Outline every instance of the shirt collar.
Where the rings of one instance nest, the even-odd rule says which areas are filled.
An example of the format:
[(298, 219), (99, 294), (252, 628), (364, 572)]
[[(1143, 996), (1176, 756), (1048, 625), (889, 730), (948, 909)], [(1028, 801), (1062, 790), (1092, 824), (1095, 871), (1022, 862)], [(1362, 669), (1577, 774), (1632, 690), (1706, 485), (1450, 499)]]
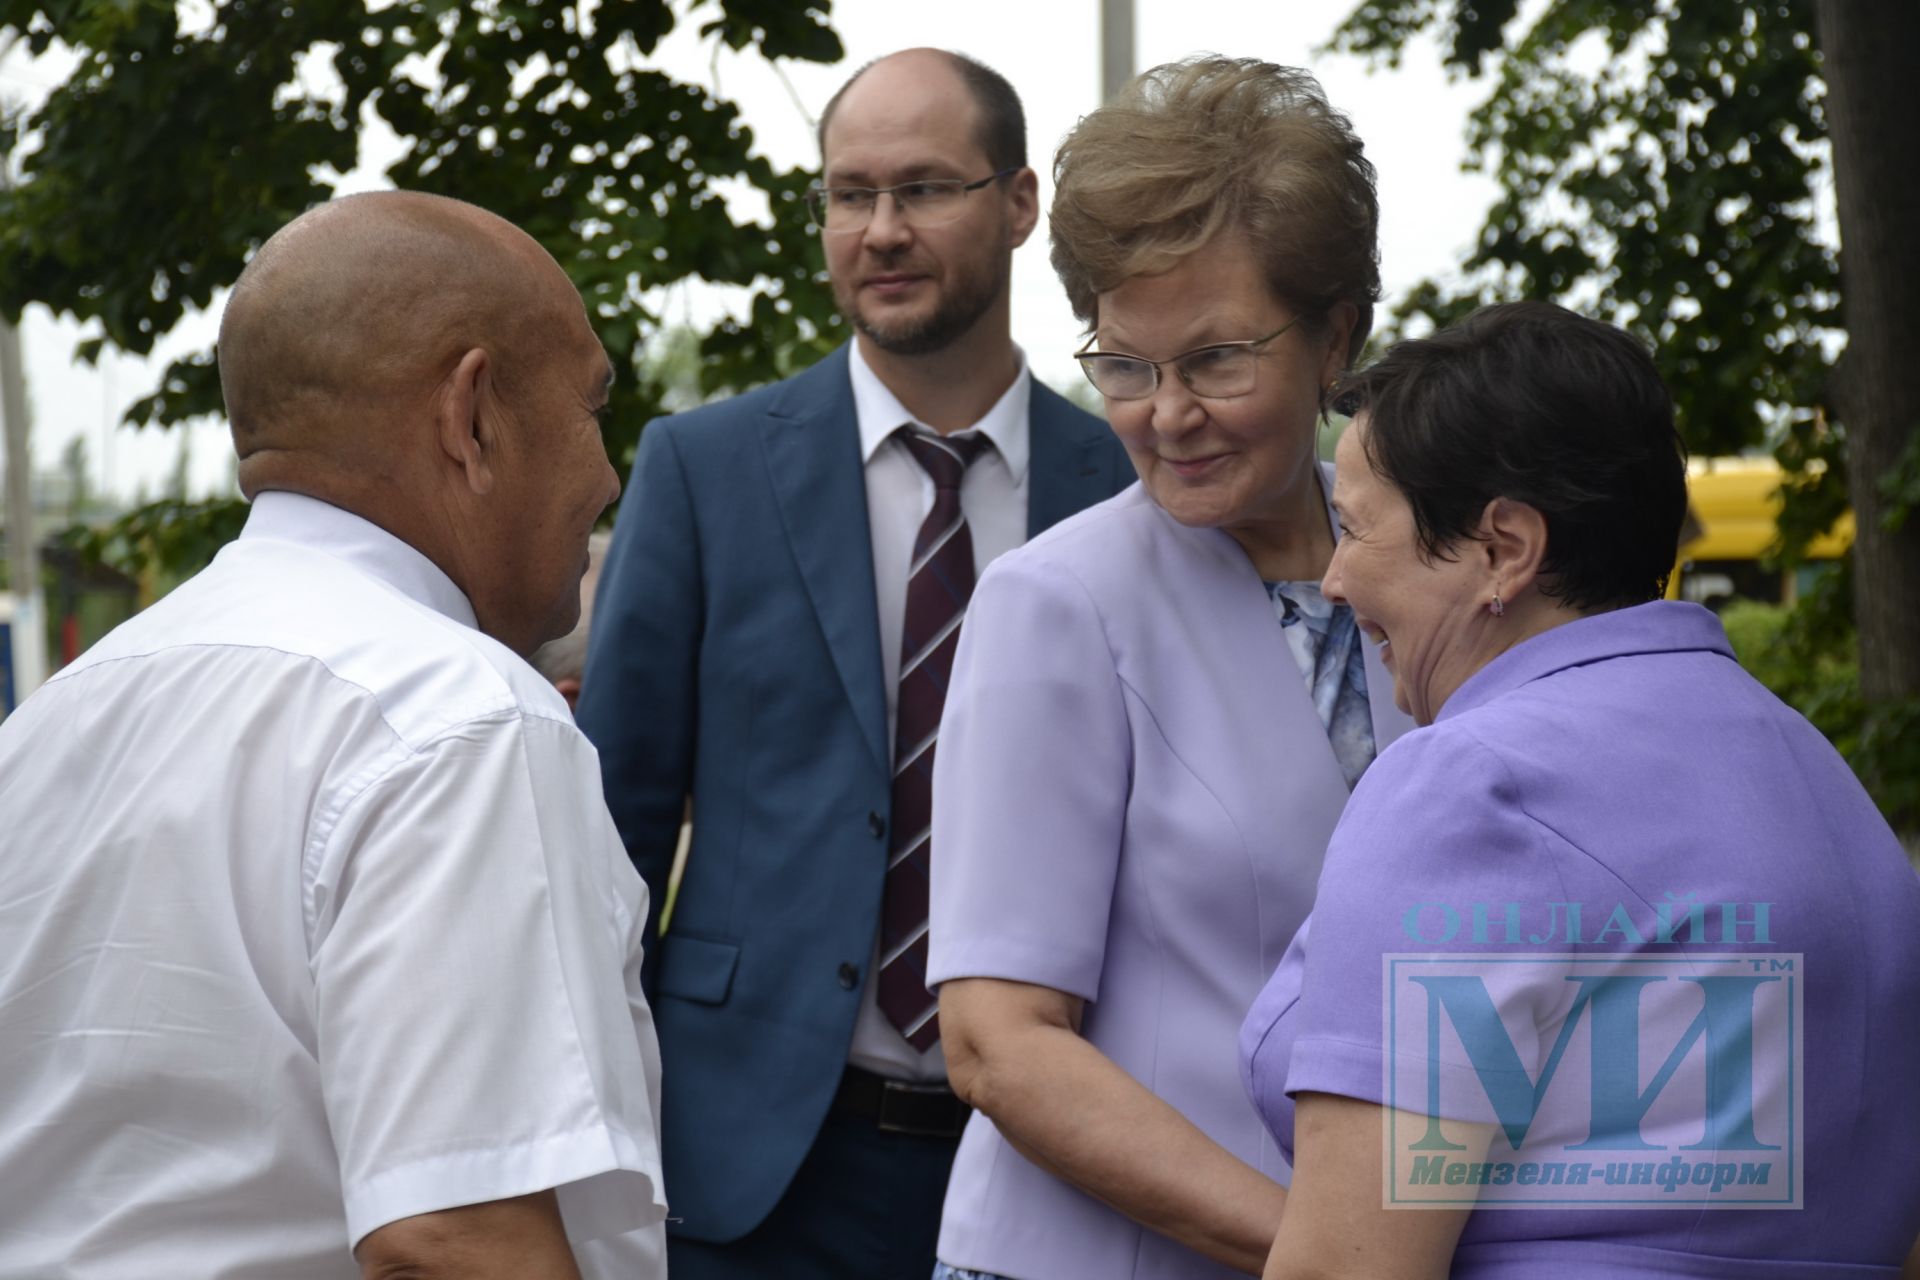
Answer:
[(1475, 708), (1532, 681), (1572, 667), (1616, 657), (1667, 652), (1704, 651), (1735, 657), (1717, 616), (1698, 604), (1662, 600), (1580, 618), (1531, 637), (1493, 659), (1466, 680), (1447, 701), (1435, 719), (1444, 720)]
[(465, 626), (477, 629), (476, 618), (468, 598), (440, 568), (416, 549), (361, 516), (312, 497), (288, 491), (264, 491), (254, 499), (240, 538), (286, 542), (315, 549), (348, 563), (412, 599)]
[[(849, 344), (849, 371), (859, 429), (863, 464), (870, 462), (878, 449), (901, 427), (910, 423), (921, 425), (865, 361), (857, 339)], [(976, 430), (987, 438), (1006, 464), (1016, 485), (1022, 482), (1029, 458), (1029, 409), (1032, 379), (1023, 354), (1016, 347), (1020, 362), (1016, 378), (983, 417), (964, 430)]]

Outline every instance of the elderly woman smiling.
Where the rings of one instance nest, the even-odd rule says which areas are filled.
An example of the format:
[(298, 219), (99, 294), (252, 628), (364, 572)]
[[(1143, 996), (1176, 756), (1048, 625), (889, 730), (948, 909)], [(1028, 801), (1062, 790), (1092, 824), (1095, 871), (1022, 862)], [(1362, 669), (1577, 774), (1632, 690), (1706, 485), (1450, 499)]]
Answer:
[[(1266, 1276), (1590, 1280), (1623, 1277), (1894, 1277), (1920, 1229), (1920, 1090), (1920, 886), (1892, 833), (1831, 745), (1738, 667), (1716, 617), (1698, 606), (1659, 599), (1686, 506), (1684, 468), (1669, 398), (1646, 351), (1624, 332), (1543, 303), (1492, 307), (1427, 340), (1402, 343), (1345, 388), (1355, 422), (1339, 443), (1335, 501), (1344, 531), (1323, 583), (1327, 598), (1349, 604), (1392, 672), (1396, 700), (1423, 725), (1377, 758), (1334, 833), (1313, 911), (1242, 1029), (1245, 1083), (1296, 1170)], [(1445, 1005), (1396, 975), (1424, 971), (1479, 993)]]
[(953, 1088), (976, 1107), (951, 1176), (939, 1246), (943, 1272), (1034, 1280), (1214, 1277), (1259, 1270), (1279, 1223), (1285, 1168), (1234, 1074), (1235, 1029), (1306, 912), (1332, 824), (1375, 751), (1408, 726), (1347, 610), (1327, 603), (1316, 587), (1333, 551), (1329, 470), (1316, 461), (1316, 430), (1327, 390), (1366, 337), (1377, 287), (1374, 178), (1358, 140), (1305, 73), (1260, 62), (1204, 58), (1147, 72), (1111, 105), (1085, 118), (1063, 144), (1055, 165), (1054, 264), (1093, 338), (1080, 357), (1142, 482), (995, 562), (974, 592), (946, 704), (936, 763), (930, 981), (940, 986), (942, 1034)]

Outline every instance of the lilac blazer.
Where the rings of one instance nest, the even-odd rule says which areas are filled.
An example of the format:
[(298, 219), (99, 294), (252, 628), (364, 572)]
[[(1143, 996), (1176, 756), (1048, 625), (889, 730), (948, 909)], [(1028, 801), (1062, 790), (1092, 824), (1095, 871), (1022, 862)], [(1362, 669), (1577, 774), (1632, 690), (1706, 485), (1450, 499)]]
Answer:
[[(936, 759), (929, 983), (982, 976), (1044, 985), (1088, 1000), (1082, 1032), (1090, 1042), (1241, 1160), (1282, 1182), (1289, 1170), (1239, 1084), (1238, 1026), (1309, 909), (1326, 846), (1349, 791), (1255, 568), (1227, 533), (1177, 524), (1137, 484), (995, 561), (979, 582), (966, 617)], [(938, 1250), (942, 1262), (1024, 1280), (1154, 1280), (1226, 1276), (1233, 1273), (1135, 1223), (1029, 1163), (978, 1113), (965, 1133), (949, 1186)], [(1369, 646), (1366, 674), (1378, 748), (1412, 725), (1392, 704), (1391, 683)]]

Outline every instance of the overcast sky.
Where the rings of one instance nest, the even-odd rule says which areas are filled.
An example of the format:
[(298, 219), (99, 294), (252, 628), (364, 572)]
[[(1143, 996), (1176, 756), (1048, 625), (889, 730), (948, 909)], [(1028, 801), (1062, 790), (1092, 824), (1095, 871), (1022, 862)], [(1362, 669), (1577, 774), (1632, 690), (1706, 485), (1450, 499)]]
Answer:
[[(1146, 67), (1203, 50), (1306, 66), (1319, 77), (1333, 103), (1350, 114), (1380, 174), (1382, 272), (1389, 302), (1421, 278), (1449, 272), (1468, 247), (1494, 194), (1488, 179), (1462, 173), (1464, 117), (1486, 90), (1474, 82), (1449, 84), (1430, 45), (1415, 47), (1398, 70), (1370, 73), (1354, 58), (1315, 55), (1348, 4), (1274, 0), (1256, 7), (1243, 0), (1137, 0), (1137, 66)], [(918, 44), (964, 50), (1004, 73), (1022, 94), (1028, 114), (1031, 158), (1041, 174), (1042, 207), (1052, 198), (1047, 164), (1060, 137), (1098, 101), (1098, 0), (975, 0), (964, 6), (901, 0), (835, 0), (832, 17), (848, 53), (841, 65), (783, 64), (792, 93), (757, 55), (720, 51), (695, 36), (698, 14), (663, 45), (654, 62), (679, 78), (705, 84), (738, 102), (762, 149), (778, 165), (817, 164), (810, 120), (851, 70), (876, 56)], [(180, 432), (113, 427), (127, 405), (150, 389), (167, 359), (211, 344), (215, 317), (195, 316), (162, 341), (151, 361), (104, 355), (97, 369), (76, 365), (70, 355), (82, 329), (35, 306), (21, 326), (33, 406), (35, 466), (52, 467), (72, 437), (87, 438), (96, 482), (127, 496), (141, 483), (156, 494), (178, 455)], [(1015, 258), (1013, 324), (1037, 375), (1058, 385), (1077, 377), (1069, 357), (1079, 333), (1046, 260), (1045, 234), (1038, 232)], [(224, 425), (211, 421), (190, 429), (195, 495), (228, 490), (231, 467)], [(10, 103), (37, 103), (65, 71), (58, 62), (29, 63), (14, 55), (0, 65), (0, 92)], [(737, 303), (738, 294), (697, 285), (678, 288), (664, 302), (668, 317), (705, 323)], [(378, 172), (393, 143), (376, 137), (363, 142), (363, 168), (349, 177), (345, 190), (385, 186)]]

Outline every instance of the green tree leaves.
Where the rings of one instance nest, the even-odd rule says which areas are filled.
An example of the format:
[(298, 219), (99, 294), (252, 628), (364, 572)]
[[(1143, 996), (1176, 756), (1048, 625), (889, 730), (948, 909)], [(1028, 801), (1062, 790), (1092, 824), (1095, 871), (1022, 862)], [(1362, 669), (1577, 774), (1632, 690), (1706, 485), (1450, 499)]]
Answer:
[[(647, 58), (686, 15), (706, 17), (700, 32), (733, 48), (827, 63), (843, 54), (824, 0), (728, 0), (677, 6), (666, 0), (604, 0), (596, 5), (418, 0), (374, 7), (363, 0), (221, 0), (194, 6), (139, 0), (0, 0), (0, 20), (39, 53), (58, 41), (81, 55), (73, 74), (30, 118), (8, 122), (0, 143), (27, 143), (22, 184), (0, 196), (0, 308), (13, 315), (32, 300), (99, 324), (106, 342), (139, 354), (236, 277), (250, 250), (307, 207), (330, 196), (338, 176), (354, 169), (369, 115), (379, 117), (405, 145), (386, 175), (398, 186), (470, 199), (523, 226), (552, 251), (577, 284), (620, 372), (607, 435), (616, 466), (626, 467), (641, 424), (659, 410), (662, 387), (646, 367), (647, 338), (660, 324), (644, 305), (650, 291), (692, 277), (751, 289), (751, 324), (727, 324), (704, 345), (702, 379), (711, 391), (770, 381), (814, 359), (838, 341), (837, 321), (799, 195), (808, 176), (770, 166), (732, 104), (647, 65)], [(174, 363), (129, 419), (167, 423), (220, 410), (211, 352)], [(735, 219), (722, 193), (742, 186), (765, 193), (767, 216)]]
[(1596, 0), (1550, 0), (1529, 26), (1517, 19), (1517, 0), (1366, 0), (1336, 30), (1333, 47), (1391, 62), (1423, 31), (1438, 35), (1451, 69), (1490, 81), (1490, 94), (1469, 120), (1473, 165), (1494, 175), (1501, 192), (1466, 263), (1466, 287), (1422, 286), (1395, 310), (1396, 330), (1417, 320), (1443, 324), (1489, 300), (1548, 297), (1632, 328), (1654, 343), (1691, 449), (1716, 455), (1794, 434), (1800, 455), (1817, 456), (1816, 415), (1829, 365), (1826, 353), (1840, 326), (1837, 256), (1817, 229), (1813, 186), (1822, 175), (1824, 124), (1810, 0), (1735, 0), (1713, 5), (1664, 5)]
[[(1873, 416), (1872, 407), (1903, 403), (1897, 395), (1841, 395), (1889, 372), (1885, 366), (1835, 373), (1844, 331), (1840, 261), (1821, 209), (1832, 175), (1826, 65), (1816, 47), (1815, 0), (1721, 0), (1712, 4), (1635, 0), (1543, 0), (1521, 16), (1518, 0), (1361, 0), (1335, 32), (1332, 47), (1392, 64), (1422, 35), (1436, 38), (1449, 69), (1488, 81), (1488, 97), (1469, 119), (1470, 165), (1495, 176), (1500, 193), (1465, 264), (1465, 284), (1422, 283), (1392, 312), (1387, 334), (1447, 323), (1487, 301), (1545, 297), (1626, 326), (1652, 342), (1690, 449), (1705, 455), (1769, 446), (1790, 475), (1780, 525), (1782, 558), (1790, 563), (1848, 507), (1848, 471), (1854, 471), (1863, 539), (1900, 530), (1920, 495), (1920, 423)], [(1912, 593), (1893, 553), (1881, 553), (1876, 571), (1836, 575), (1789, 615), (1752, 610), (1730, 618), (1749, 666), (1832, 737), (1909, 840), (1920, 830), (1920, 691), (1888, 655), (1912, 650)], [(1913, 65), (1912, 28), (1884, 21), (1899, 3), (1862, 13), (1857, 4), (1827, 6), (1828, 33), (1859, 31), (1894, 69)], [(1833, 83), (1871, 104), (1895, 103), (1902, 86), (1872, 67)], [(1883, 127), (1862, 135), (1910, 183), (1915, 160)], [(1863, 317), (1856, 283), (1854, 336), (1911, 332), (1882, 317)], [(1882, 209), (1898, 193), (1881, 174), (1866, 203)], [(1872, 494), (1859, 492), (1860, 458), (1871, 456)], [(1889, 696), (1862, 698), (1875, 673)], [(1869, 212), (1842, 196), (1841, 219)]]

